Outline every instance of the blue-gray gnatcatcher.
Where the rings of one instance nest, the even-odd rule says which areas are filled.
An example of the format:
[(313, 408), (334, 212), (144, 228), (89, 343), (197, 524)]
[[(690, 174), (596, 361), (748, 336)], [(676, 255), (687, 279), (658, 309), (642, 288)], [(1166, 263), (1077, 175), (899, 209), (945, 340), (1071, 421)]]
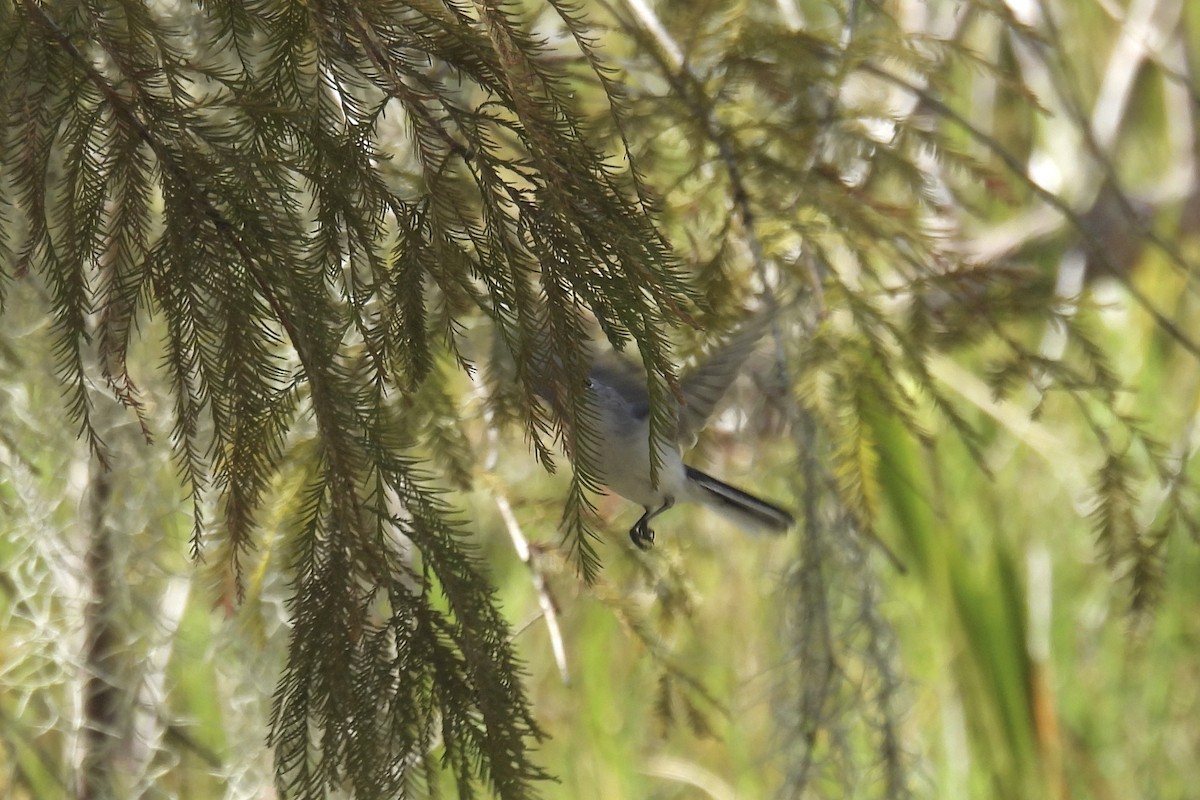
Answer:
[(682, 402), (677, 409), (678, 424), (674, 440), (657, 443), (660, 457), (656, 483), (651, 479), (650, 452), (650, 404), (645, 382), (627, 369), (597, 361), (592, 365), (586, 390), (594, 418), (595, 440), (591, 446), (597, 477), (611, 491), (642, 506), (646, 510), (630, 530), (630, 538), (639, 549), (649, 549), (655, 540), (649, 521), (679, 502), (698, 502), (716, 510), (744, 529), (783, 534), (795, 521), (788, 511), (683, 463), (682, 452), (691, 448), (763, 333), (765, 325), (751, 323), (704, 357), (680, 382)]

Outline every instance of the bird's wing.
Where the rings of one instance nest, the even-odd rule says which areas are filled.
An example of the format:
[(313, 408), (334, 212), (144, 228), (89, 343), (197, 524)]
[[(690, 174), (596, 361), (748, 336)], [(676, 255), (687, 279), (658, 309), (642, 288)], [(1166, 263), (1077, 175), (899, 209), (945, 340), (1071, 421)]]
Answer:
[(684, 450), (692, 447), (722, 398), (768, 328), (771, 317), (766, 314), (760, 314), (736, 332), (726, 341), (707, 354), (681, 381), (683, 403), (679, 411), (678, 439)]

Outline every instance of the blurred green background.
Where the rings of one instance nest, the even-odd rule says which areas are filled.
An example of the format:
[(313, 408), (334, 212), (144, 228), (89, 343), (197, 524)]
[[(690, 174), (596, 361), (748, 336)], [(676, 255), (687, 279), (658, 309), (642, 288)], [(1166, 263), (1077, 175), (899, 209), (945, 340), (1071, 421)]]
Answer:
[[(1200, 337), (1195, 286), (1197, 6), (1179, 2), (982, 4), (899, 2), (845, 5), (781, 3), (656, 3), (653, 14), (695, 64), (746, 153), (773, 143), (754, 141), (765, 101), (712, 65), (756, 52), (745, 20), (768, 17), (837, 40), (853, 8), (862, 40), (878, 29), (935, 47), (949, 23), (957, 44), (996, 69), (947, 58), (927, 82), (946, 105), (976, 125), (984, 140), (934, 112), (946, 151), (924, 167), (945, 170), (973, 217), (945, 237), (978, 257), (977, 283), (939, 308), (938, 287), (909, 283), (879, 304), (900, 329), (909, 313), (954, 339), (923, 357), (928, 376), (888, 375), (919, 399), (907, 420), (877, 396), (830, 389), (877, 368), (847, 300), (857, 280), (833, 254), (823, 302), (806, 286), (806, 309), (828, 304), (778, 335), (787, 374), (774, 374), (769, 356), (749, 367), (734, 406), (708, 432), (689, 462), (807, 516), (806, 482), (823, 475), (818, 529), (802, 523), (784, 539), (747, 537), (701, 509), (676, 508), (656, 522), (657, 547), (641, 554), (625, 536), (640, 511), (622, 500), (601, 498), (603, 574), (591, 587), (580, 579), (556, 532), (568, 479), (537, 466), (519, 429), (488, 426), (486, 387), (443, 359), (434, 370), (458, 417), (424, 422), (466, 445), (465, 463), (465, 487), (451, 491), (516, 637), (535, 714), (546, 733), (535, 759), (558, 779), (541, 787), (544, 798), (916, 797), (921, 798), (1191, 798), (1200, 788), (1200, 549), (1190, 533), (1200, 362), (1163, 329), (1164, 319), (1186, 338)], [(0, 337), (0, 797), (39, 799), (77, 795), (88, 736), (82, 721), (95, 631), (112, 637), (102, 678), (129, 711), (112, 750), (125, 797), (274, 798), (267, 724), (288, 636), (285, 527), (301, 478), (282, 468), (261, 516), (261, 536), (245, 561), (245, 601), (235, 601), (227, 562), (190, 553), (192, 521), (168, 440), (170, 404), (155, 372), (157, 320), (148, 320), (134, 356), (158, 438), (147, 445), (133, 419), (96, 387), (97, 424), (117, 456), (106, 473), (77, 439), (58, 385), (44, 287), (24, 276), (8, 283)], [(629, 136), (663, 202), (661, 226), (711, 296), (750, 296), (761, 279), (745, 249), (730, 245), (728, 188), (695, 169), (685, 133), (654, 117), (655, 75), (638, 73), (646, 45), (613, 20), (637, 20), (639, 4), (583, 3), (631, 87)], [(1092, 394), (1032, 365), (997, 393), (1006, 340), (1043, 354), (1069, 322), (1083, 326), (1121, 388)], [(772, 258), (840, 217), (815, 220), (748, 164), (761, 241)], [(837, 82), (844, 116), (867, 125), (875, 90)], [(846, 168), (878, 156), (833, 138), (828, 161)], [(846, 396), (864, 398), (851, 435), (828, 430)], [(948, 400), (978, 436), (965, 441), (934, 407)], [(981, 166), (964, 181), (949, 148), (957, 141)], [(1113, 543), (1100, 532), (1114, 513), (1126, 550), (1105, 562)], [(1005, 173), (1001, 148), (1028, 168), (1029, 181)], [(793, 257), (780, 283), (803, 286), (804, 263)], [(464, 321), (481, 351), (491, 333), (482, 319)], [(1036, 180), (1075, 214), (1071, 222), (1030, 184)], [(1096, 243), (1116, 264), (1081, 268)], [(873, 513), (869, 534), (847, 497), (856, 496)], [(94, 520), (118, 533), (97, 552)], [(581, 103), (603, 105), (593, 85), (581, 82)], [(703, 347), (696, 335), (677, 342), (684, 357)], [(312, 433), (300, 424), (289, 447), (302, 448)], [(880, 205), (903, 190), (869, 187)], [(532, 18), (551, 30), (539, 3), (526, 3)], [(805, 329), (832, 355), (813, 354)], [(1156, 463), (1176, 464), (1175, 474), (1156, 475)], [(790, 421), (825, 433), (785, 431)], [(88, 619), (102, 596), (104, 620)]]

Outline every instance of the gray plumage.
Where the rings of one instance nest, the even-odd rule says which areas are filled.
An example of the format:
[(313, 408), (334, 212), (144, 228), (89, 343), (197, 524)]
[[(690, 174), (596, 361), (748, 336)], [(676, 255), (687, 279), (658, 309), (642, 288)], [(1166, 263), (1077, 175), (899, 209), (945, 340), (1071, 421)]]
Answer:
[(682, 402), (676, 409), (678, 423), (674, 441), (658, 442), (660, 460), (657, 486), (651, 480), (649, 437), (650, 401), (643, 376), (627, 366), (605, 359), (598, 359), (590, 370), (587, 390), (595, 418), (595, 440), (592, 446), (597, 476), (611, 491), (641, 505), (646, 510), (630, 532), (631, 539), (642, 549), (651, 546), (654, 536), (648, 522), (678, 502), (699, 502), (723, 514), (744, 529), (783, 534), (794, 522), (792, 515), (784, 509), (683, 464), (682, 452), (692, 447), (770, 323), (768, 318), (760, 316), (708, 353), (680, 382)]

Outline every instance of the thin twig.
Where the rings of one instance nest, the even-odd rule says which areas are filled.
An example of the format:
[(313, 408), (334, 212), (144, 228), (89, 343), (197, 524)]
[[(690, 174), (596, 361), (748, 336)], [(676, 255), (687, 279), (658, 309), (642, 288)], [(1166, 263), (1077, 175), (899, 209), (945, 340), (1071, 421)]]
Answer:
[[(532, 550), (505, 494), (494, 490), (494, 499), (518, 556), (530, 572), (530, 577), (538, 602), (542, 617), (545, 621), (556, 665), (564, 685), (570, 685), (570, 677), (563, 638), (559, 624), (557, 606), (553, 600), (544, 573), (538, 560), (534, 558)], [(487, 410), (484, 414), (484, 421), (487, 432), (487, 452), (483, 464), (483, 473), (491, 474), (499, 459), (498, 438), (491, 412)], [(474, 381), (477, 392), (483, 392), (477, 376)]]
[(494, 499), (518, 556), (530, 571), (531, 581), (537, 597), (542, 616), (545, 621), (556, 665), (564, 685), (570, 685), (570, 678), (563, 639), (558, 621), (556, 606), (549, 592), (545, 576), (537, 560), (533, 558), (532, 551), (507, 498), (503, 493), (495, 492)]
[[(994, 137), (980, 129), (968, 119), (926, 90), (887, 70), (865, 62), (861, 69), (916, 94), (928, 109), (956, 125), (1000, 159), (1015, 177), (1048, 205), (1063, 215), (1074, 229), (1088, 242), (1095, 240), (1083, 215), (1073, 209), (1068, 202), (1054, 192), (1045, 188), (1029, 175), (1021, 161)], [(1089, 254), (1095, 258), (1095, 262), (1120, 283), (1130, 296), (1154, 321), (1166, 334), (1195, 357), (1200, 359), (1200, 345), (1163, 314), (1140, 289), (1135, 286), (1129, 276), (1115, 263), (1103, 249), (1094, 246), (1089, 248)], [(1163, 245), (1162, 238), (1151, 234), (1147, 239), (1156, 244), (1177, 264), (1186, 269), (1190, 266), (1175, 257), (1178, 249)]]
[[(730, 201), (741, 224), (744, 238), (767, 303), (773, 307), (778, 305), (771, 278), (771, 273), (757, 229), (751, 198), (743, 173), (733, 137), (718, 119), (714, 108), (701, 83), (688, 67), (682, 50), (650, 7), (642, 0), (624, 0), (639, 22), (631, 32), (649, 40), (649, 50), (677, 95), (702, 123), (707, 137), (716, 147), (730, 184)], [(811, 286), (818, 309), (824, 309), (824, 300), (819, 277), (813, 272)]]

